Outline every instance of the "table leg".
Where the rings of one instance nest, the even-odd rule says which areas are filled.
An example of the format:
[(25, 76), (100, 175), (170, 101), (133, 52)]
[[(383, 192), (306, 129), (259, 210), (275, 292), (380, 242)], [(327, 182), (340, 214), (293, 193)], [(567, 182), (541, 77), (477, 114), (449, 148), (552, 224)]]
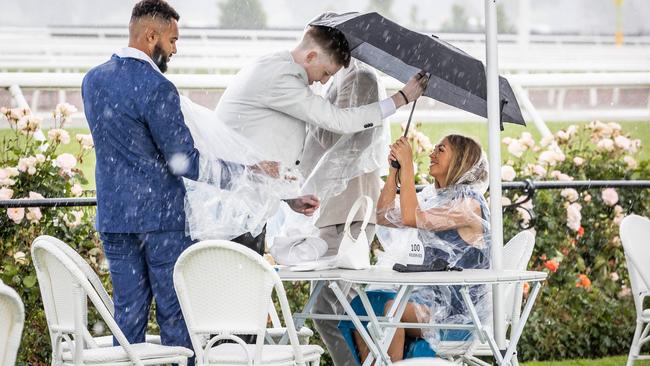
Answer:
[(379, 322), (376, 315), (363, 286), (359, 286), (355, 285), (355, 289), (367, 313), (370, 318), (368, 328), (369, 333), (375, 342), (383, 360), (387, 365), (391, 363), (386, 348), (382, 347), (382, 342), (381, 329), (378, 323)]
[[(332, 281), (329, 286), (332, 290), (338, 299), (341, 305), (345, 311), (349, 316), (355, 327), (364, 341), (368, 346), (371, 353), (377, 357), (377, 358), (382, 357), (369, 333), (367, 332), (357, 315), (352, 308), (349, 302), (346, 297), (337, 285), (336, 281)], [(370, 360), (370, 354), (368, 358)]]
[(498, 346), (495, 341), (493, 336), (484, 328), (481, 322), (475, 307), (471, 299), (469, 292), (469, 286), (466, 285), (462, 287), (460, 291), (466, 305), (469, 311), (480, 339), (483, 342), (487, 342), (490, 347), (496, 362), (501, 366), (503, 359)]

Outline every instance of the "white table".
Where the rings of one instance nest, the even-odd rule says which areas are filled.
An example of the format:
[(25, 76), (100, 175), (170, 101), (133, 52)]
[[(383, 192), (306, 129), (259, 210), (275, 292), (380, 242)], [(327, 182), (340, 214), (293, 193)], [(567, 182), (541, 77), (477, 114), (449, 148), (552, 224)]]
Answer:
[[(351, 320), (370, 349), (370, 354), (363, 365), (370, 365), (375, 358), (379, 364), (391, 365), (387, 352), (397, 327), (408, 328), (434, 328), (475, 330), (481, 341), (487, 342), (498, 365), (510, 365), (523, 329), (543, 281), (548, 276), (545, 272), (478, 269), (467, 269), (462, 271), (406, 273), (397, 272), (387, 268), (374, 267), (366, 270), (334, 270), (295, 272), (284, 269), (277, 271), (283, 281), (316, 281), (315, 285), (307, 303), (301, 312), (293, 315), (297, 330), (303, 326), (306, 318), (333, 320)], [(469, 286), (519, 283), (525, 281), (534, 283), (516, 328), (512, 330), (509, 345), (502, 353), (497, 344), (492, 333), (481, 323), (475, 307), (469, 295)], [(461, 294), (473, 320), (472, 325), (406, 323), (400, 321), (414, 287), (427, 285), (444, 286), (456, 285), (461, 287)], [(378, 316), (374, 312), (365, 291), (366, 285), (393, 285), (399, 288), (395, 301), (386, 316)], [(326, 281), (329, 285), (345, 310), (346, 315), (315, 314), (311, 313), (315, 300)], [(346, 297), (337, 284), (338, 279), (352, 284), (359, 296), (368, 316), (357, 316)], [(369, 321), (368, 331), (362, 325), (362, 321)]]

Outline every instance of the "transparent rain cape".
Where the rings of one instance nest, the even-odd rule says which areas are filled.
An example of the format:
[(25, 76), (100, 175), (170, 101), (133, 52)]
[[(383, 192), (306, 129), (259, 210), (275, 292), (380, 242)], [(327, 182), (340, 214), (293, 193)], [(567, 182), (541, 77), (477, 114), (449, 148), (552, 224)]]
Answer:
[[(260, 234), (269, 217), (276, 213), (282, 199), (298, 197), (302, 178), (297, 169), (279, 166), (279, 178), (272, 178), (261, 173), (253, 167), (260, 162), (269, 160), (270, 155), (258, 150), (254, 144), (218, 120), (215, 112), (197, 104), (185, 97), (181, 97), (181, 107), (185, 120), (194, 140), (195, 146), (200, 153), (199, 181), (184, 179), (186, 190), (185, 204), (186, 218), (186, 231), (194, 240), (219, 239), (231, 239), (249, 231), (254, 237)], [(221, 169), (225, 168), (218, 163), (219, 159), (233, 163), (240, 168), (231, 173), (231, 179), (227, 182), (221, 182)]]
[[(301, 190), (301, 194), (315, 194), (321, 201), (321, 207), (326, 206), (329, 199), (343, 193), (350, 181), (364, 174), (378, 170), (387, 171), (386, 159), (390, 137), (390, 124), (388, 120), (384, 120), (381, 126), (352, 134), (340, 135), (312, 125), (308, 124), (305, 145), (300, 167), (301, 171), (306, 178)], [(342, 69), (334, 75), (330, 84), (326, 88), (325, 98), (339, 108), (352, 108), (376, 102), (386, 97), (385, 89), (379, 77), (374, 69), (360, 61), (352, 59), (348, 68)], [(294, 213), (283, 203), (284, 210), (275, 219), (268, 232), (269, 236), (287, 237), (318, 236), (318, 230), (315, 225), (320, 213), (320, 209), (311, 218)]]
[[(437, 258), (445, 259), (450, 265), (467, 269), (490, 268), (490, 248), (491, 244), (488, 206), (483, 196), (488, 186), (488, 162), (484, 156), (458, 180), (457, 184), (437, 190), (432, 184), (418, 194), (419, 207), (416, 212), (416, 228), (407, 228), (403, 225), (398, 196), (393, 206), (384, 212), (380, 212), (395, 228), (379, 227), (378, 236), (385, 251), (377, 263), (382, 266), (391, 266), (395, 262), (409, 262), (409, 253), (413, 253), (413, 245), (421, 245), (424, 250), (420, 263), (430, 263)], [(421, 323), (472, 324), (470, 314), (461, 296), (459, 286), (424, 286), (415, 289), (410, 301), (416, 304), (416, 314)], [(423, 336), (436, 351), (444, 340), (444, 348), (469, 348), (478, 336), (464, 330), (433, 330), (423, 330)], [(491, 324), (491, 300), (489, 288), (483, 285), (470, 286), (470, 296), (476, 307), (480, 320), (486, 324)]]

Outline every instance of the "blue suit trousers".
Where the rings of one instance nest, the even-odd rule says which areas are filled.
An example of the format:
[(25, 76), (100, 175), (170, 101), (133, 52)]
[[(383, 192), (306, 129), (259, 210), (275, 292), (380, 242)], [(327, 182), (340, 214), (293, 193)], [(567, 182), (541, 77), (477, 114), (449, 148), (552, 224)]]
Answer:
[(113, 299), (115, 307), (115, 320), (130, 343), (144, 342), (152, 298), (156, 301), (156, 317), (160, 330), (161, 342), (165, 345), (183, 346), (192, 349), (191, 343), (187, 329), (173, 285), (173, 268), (180, 254), (194, 242), (185, 235), (184, 231), (158, 231), (145, 233), (100, 233), (106, 257), (108, 261), (110, 274), (113, 286)]

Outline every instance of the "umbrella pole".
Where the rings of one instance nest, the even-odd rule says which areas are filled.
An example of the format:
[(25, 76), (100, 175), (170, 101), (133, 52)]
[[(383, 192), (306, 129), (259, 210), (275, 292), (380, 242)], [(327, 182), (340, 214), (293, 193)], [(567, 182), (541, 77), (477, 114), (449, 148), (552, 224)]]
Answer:
[[(488, 132), (489, 164), (490, 198), (491, 254), (492, 268), (496, 270), (502, 270), (503, 224), (501, 201), (502, 194), (501, 177), (500, 124), (500, 109), (497, 40), (497, 5), (496, 0), (485, 0), (486, 54), (487, 100)], [(499, 348), (505, 351), (505, 312), (503, 288), (498, 285), (493, 285), (493, 315), (494, 337)]]

